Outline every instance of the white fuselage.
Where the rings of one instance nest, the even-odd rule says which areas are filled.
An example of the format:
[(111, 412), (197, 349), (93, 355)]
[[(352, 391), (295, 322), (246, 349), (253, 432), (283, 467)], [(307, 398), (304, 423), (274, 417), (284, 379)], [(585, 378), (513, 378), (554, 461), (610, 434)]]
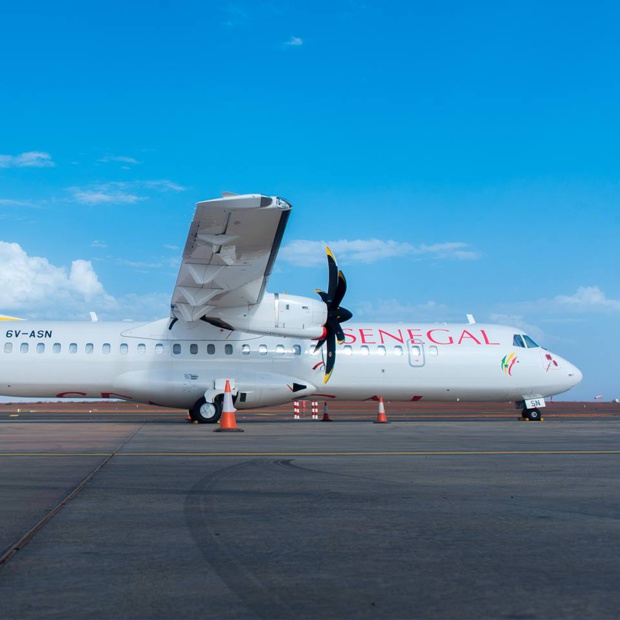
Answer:
[(235, 407), (239, 409), (279, 404), (305, 398), (364, 400), (380, 396), (387, 400), (478, 401), (507, 401), (550, 396), (566, 391), (580, 382), (582, 374), (573, 364), (535, 345), (528, 348), (514, 338), (523, 331), (512, 327), (478, 324), (348, 324), (345, 342), (338, 346), (335, 369), (328, 383), (324, 385), (323, 350), (315, 354), (313, 341), (277, 336), (261, 336), (219, 328), (202, 322), (191, 327), (179, 321), (170, 328), (170, 318), (150, 323), (89, 323), (14, 321), (3, 323), (0, 335), (0, 395), (24, 397), (115, 398), (188, 409), (208, 390), (223, 390), (223, 381), (230, 379), (237, 395)]

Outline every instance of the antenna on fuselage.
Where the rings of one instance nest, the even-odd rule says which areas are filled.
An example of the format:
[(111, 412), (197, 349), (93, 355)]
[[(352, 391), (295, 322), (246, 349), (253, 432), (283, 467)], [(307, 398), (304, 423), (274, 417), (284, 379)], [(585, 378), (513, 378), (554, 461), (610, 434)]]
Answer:
[(96, 313), (91, 311), (89, 314), (92, 322), (98, 322), (98, 317)]
[(467, 319), (469, 324), (475, 324), (476, 322), (474, 317), (473, 314), (466, 314)]

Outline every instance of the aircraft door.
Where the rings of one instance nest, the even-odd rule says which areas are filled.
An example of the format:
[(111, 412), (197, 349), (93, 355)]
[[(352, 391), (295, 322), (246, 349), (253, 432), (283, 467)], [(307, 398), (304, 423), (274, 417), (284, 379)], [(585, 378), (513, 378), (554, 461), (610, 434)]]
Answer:
[(425, 363), (425, 353), (424, 344), (413, 340), (408, 340), (407, 344), (409, 360), (410, 365), (416, 367), (422, 367)]

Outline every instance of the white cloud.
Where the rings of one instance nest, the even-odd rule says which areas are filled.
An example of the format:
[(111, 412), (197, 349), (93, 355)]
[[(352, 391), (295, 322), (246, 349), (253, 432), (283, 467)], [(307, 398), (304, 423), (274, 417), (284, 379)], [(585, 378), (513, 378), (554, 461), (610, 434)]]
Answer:
[(299, 37), (291, 36), (289, 40), (285, 42), (284, 46), (293, 47), (299, 47), (303, 45), (303, 40)]
[(162, 191), (185, 191), (186, 188), (166, 179), (161, 180), (147, 181), (141, 182), (137, 182), (138, 185), (142, 184), (145, 187)]
[(99, 240), (93, 240), (91, 243), (91, 247), (96, 248), (104, 249), (107, 248), (107, 244), (103, 241)]
[(50, 155), (45, 152), (25, 152), (15, 156), (9, 155), (0, 155), (0, 168), (9, 168), (32, 167), (42, 168), (43, 167), (53, 167), (56, 165), (52, 160)]
[(78, 187), (71, 187), (67, 189), (72, 193), (74, 201), (81, 204), (91, 205), (112, 204), (133, 204), (146, 198), (137, 195), (117, 190), (114, 190), (107, 186), (94, 186), (90, 189), (81, 189)]
[(22, 318), (58, 320), (88, 320), (90, 311), (95, 311), (101, 320), (152, 320), (166, 317), (169, 311), (170, 293), (129, 294), (116, 298), (108, 294), (99, 279), (90, 261), (79, 259), (73, 261), (69, 269), (51, 264), (47, 258), (30, 256), (17, 243), (0, 242), (0, 311), (5, 314), (11, 314)]
[(341, 240), (328, 242), (305, 240), (295, 240), (283, 247), (279, 255), (282, 260), (298, 266), (315, 266), (324, 262), (325, 246), (329, 247), (335, 255), (340, 263), (363, 263), (368, 264), (389, 258), (405, 256), (424, 256), (442, 259), (473, 260), (479, 257), (478, 253), (470, 249), (467, 244), (459, 242), (452, 242), (429, 245), (414, 245), (409, 243), (390, 240), (369, 239), (359, 240)]
[(72, 262), (70, 269), (54, 266), (46, 258), (29, 256), (17, 243), (0, 242), (0, 307), (4, 311), (30, 312), (34, 315), (49, 315), (51, 311), (57, 311), (56, 318), (66, 318), (66, 314), (72, 315), (76, 309), (83, 309), (85, 304), (96, 303), (100, 306), (108, 309), (113, 308), (116, 302), (113, 297), (106, 293), (89, 261), (79, 259)]
[(125, 156), (104, 156), (97, 161), (104, 163), (115, 162), (135, 165), (142, 163), (142, 162), (134, 158)]
[(557, 305), (568, 310), (573, 310), (578, 312), (601, 311), (608, 311), (615, 312), (620, 311), (620, 300), (608, 299), (598, 286), (581, 287), (571, 296), (558, 295), (551, 301)]
[(66, 189), (71, 192), (73, 201), (81, 204), (90, 205), (115, 204), (132, 204), (149, 198), (140, 192), (151, 191), (165, 192), (170, 191), (181, 192), (186, 188), (166, 179), (161, 180), (122, 182), (112, 182), (90, 185), (83, 188), (79, 187), (70, 187)]
[(597, 286), (585, 286), (580, 288), (572, 295), (558, 295), (552, 298), (544, 298), (533, 301), (518, 302), (510, 304), (498, 304), (499, 309), (506, 308), (506, 312), (515, 312), (526, 315), (559, 315), (589, 313), (611, 313), (620, 312), (620, 300), (608, 299), (603, 291)]
[[(404, 304), (394, 298), (387, 300), (379, 300), (371, 302), (364, 302), (357, 305), (354, 311), (354, 319), (362, 321), (374, 321), (378, 320), (391, 322), (422, 321), (429, 321), (448, 320), (449, 308), (443, 304), (439, 304), (433, 301), (417, 304)], [(344, 305), (347, 306), (345, 299)]]
[(22, 207), (33, 208), (37, 206), (30, 201), (26, 200), (2, 199), (0, 199), (0, 206), (17, 207)]

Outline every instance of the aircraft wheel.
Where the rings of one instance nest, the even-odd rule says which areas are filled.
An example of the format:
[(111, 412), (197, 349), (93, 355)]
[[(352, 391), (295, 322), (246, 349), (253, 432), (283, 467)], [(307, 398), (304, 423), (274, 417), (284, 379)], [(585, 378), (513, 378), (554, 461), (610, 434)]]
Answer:
[(541, 421), (541, 413), (539, 409), (537, 408), (533, 408), (535, 409), (531, 409), (527, 410), (528, 414), (528, 419), (532, 421)]
[(215, 424), (220, 419), (222, 411), (222, 396), (215, 397), (214, 403), (208, 403), (204, 397), (198, 400), (190, 410), (189, 412), (191, 419), (203, 424), (206, 423)]

